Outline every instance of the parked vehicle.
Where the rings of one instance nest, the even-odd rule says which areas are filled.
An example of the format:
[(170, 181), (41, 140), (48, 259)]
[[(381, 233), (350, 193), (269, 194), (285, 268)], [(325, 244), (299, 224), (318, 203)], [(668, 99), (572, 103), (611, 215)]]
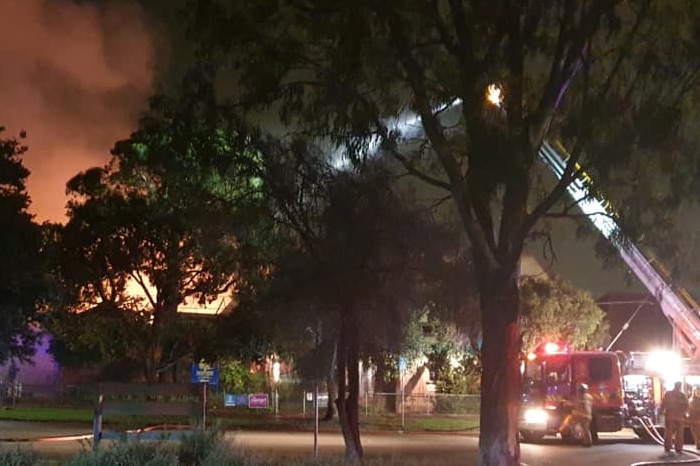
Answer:
[(577, 389), (582, 384), (587, 384), (589, 393), (593, 396), (593, 418), (590, 429), (595, 440), (598, 432), (616, 432), (623, 428), (627, 415), (627, 407), (624, 400), (622, 373), (618, 354), (614, 352), (596, 351), (562, 351), (549, 346), (546, 351), (529, 355), (523, 363), (524, 389), (519, 424), (520, 437), (525, 441), (539, 441), (546, 435), (560, 434), (563, 440), (573, 443), (577, 438), (574, 424), (564, 422), (570, 413)]

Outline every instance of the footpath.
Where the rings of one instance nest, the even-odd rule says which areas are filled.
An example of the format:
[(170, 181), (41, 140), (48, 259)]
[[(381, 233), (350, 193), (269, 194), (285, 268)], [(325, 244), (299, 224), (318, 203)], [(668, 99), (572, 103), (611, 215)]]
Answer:
[(39, 456), (48, 460), (54, 460), (60, 462), (70, 459), (78, 454), (91, 448), (91, 426), (86, 424), (72, 424), (18, 421), (4, 421), (0, 422), (0, 448), (9, 448), (30, 449), (36, 452)]

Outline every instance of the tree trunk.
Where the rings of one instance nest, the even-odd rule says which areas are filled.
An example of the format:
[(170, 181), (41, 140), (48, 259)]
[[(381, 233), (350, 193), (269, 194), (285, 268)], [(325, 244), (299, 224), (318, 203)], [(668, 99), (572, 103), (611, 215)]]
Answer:
[(146, 378), (149, 383), (164, 382), (164, 364), (168, 362), (171, 347), (173, 342), (168, 342), (173, 326), (174, 319), (177, 319), (177, 309), (179, 305), (178, 301), (173, 297), (177, 289), (176, 287), (168, 292), (158, 289), (157, 297), (168, 296), (172, 298), (163, 298), (162, 301), (157, 302), (153, 314), (153, 320), (150, 333), (151, 337), (150, 345), (153, 352), (149, 355), (151, 360), (147, 364), (147, 371)]
[(151, 328), (149, 333), (150, 339), (146, 344), (146, 350), (144, 356), (144, 377), (147, 383), (156, 383), (158, 375), (157, 369), (161, 359), (162, 347), (157, 331), (157, 329)]
[(331, 421), (335, 414), (335, 407), (334, 403), (336, 391), (335, 388), (336, 384), (335, 381), (337, 353), (337, 344), (334, 348), (332, 356), (328, 367), (328, 371), (326, 375), (326, 379), (328, 396), (328, 402), (325, 415), (322, 420), (325, 421)]
[(518, 417), (521, 395), (520, 353), (521, 349), (521, 337), (518, 319), (519, 294), (518, 289), (518, 276), (516, 272), (507, 275), (491, 274), (481, 291), (481, 312), (483, 332), (482, 357), (483, 370), (482, 375), (479, 450), (479, 466), (520, 466), (520, 450), (518, 440)]
[(363, 454), (360, 438), (359, 429), (359, 349), (356, 326), (347, 322), (347, 310), (342, 318), (337, 354), (337, 370), (338, 396), (336, 403), (339, 421), (346, 449), (346, 460), (353, 462), (359, 462)]

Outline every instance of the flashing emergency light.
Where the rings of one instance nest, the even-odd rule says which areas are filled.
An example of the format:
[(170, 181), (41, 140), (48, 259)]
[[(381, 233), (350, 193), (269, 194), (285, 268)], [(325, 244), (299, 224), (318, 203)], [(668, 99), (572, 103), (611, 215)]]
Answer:
[(552, 342), (549, 342), (544, 345), (544, 352), (548, 354), (551, 353), (555, 353), (561, 351), (560, 345), (556, 343)]
[(654, 351), (649, 353), (646, 362), (646, 370), (657, 374), (663, 378), (668, 383), (672, 386), (675, 381), (680, 379), (681, 376), (682, 362), (680, 355), (671, 351)]

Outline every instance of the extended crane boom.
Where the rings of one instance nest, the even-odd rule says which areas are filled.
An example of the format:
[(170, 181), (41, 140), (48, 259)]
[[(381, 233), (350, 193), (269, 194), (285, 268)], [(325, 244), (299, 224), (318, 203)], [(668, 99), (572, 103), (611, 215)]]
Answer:
[[(700, 360), (700, 318), (697, 305), (683, 289), (678, 289), (669, 283), (670, 279), (664, 271), (659, 269), (630, 241), (621, 240), (620, 227), (615, 220), (615, 215), (608, 207), (608, 202), (590, 195), (587, 183), (591, 181), (586, 173), (579, 169), (579, 174), (567, 188), (568, 192), (583, 212), (600, 232), (615, 246), (623, 260), (651, 294), (656, 298), (664, 314), (670, 322), (679, 344), (687, 356), (695, 360)], [(567, 164), (568, 154), (560, 144), (553, 145), (546, 141), (540, 146), (539, 155), (552, 170), (559, 180), (563, 176)]]

